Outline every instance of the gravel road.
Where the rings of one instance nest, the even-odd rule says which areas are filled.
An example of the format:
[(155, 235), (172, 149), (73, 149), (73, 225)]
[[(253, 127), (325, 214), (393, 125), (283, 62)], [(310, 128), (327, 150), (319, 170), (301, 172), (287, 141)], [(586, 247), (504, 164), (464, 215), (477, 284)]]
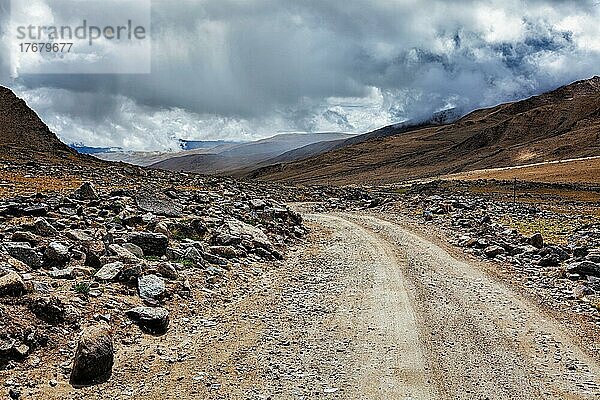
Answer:
[[(297, 312), (302, 304), (327, 304), (327, 312), (308, 322), (300, 316), (289, 339), (299, 341), (300, 355), (292, 351), (281, 353), (283, 361), (305, 373), (302, 386), (295, 379), (279, 382), (277, 398), (311, 398), (319, 394), (351, 399), (595, 399), (600, 397), (600, 378), (597, 359), (591, 359), (581, 351), (567, 332), (535, 306), (469, 263), (458, 260), (439, 246), (393, 223), (370, 216), (350, 214), (326, 215), (306, 215), (308, 220), (332, 232), (320, 242), (316, 254), (306, 255), (307, 274), (301, 286), (291, 290), (292, 295), (282, 299), (282, 311)], [(312, 293), (313, 300), (306, 302), (299, 293)], [(298, 388), (314, 388), (310, 394)], [(310, 265), (316, 262), (319, 268), (317, 272)], [(296, 388), (286, 393), (286, 387)]]

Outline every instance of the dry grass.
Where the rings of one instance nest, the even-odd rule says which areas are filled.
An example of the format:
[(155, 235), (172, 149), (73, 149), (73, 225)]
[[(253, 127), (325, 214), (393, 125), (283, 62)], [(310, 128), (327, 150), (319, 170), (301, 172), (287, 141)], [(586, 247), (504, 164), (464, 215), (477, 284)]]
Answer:
[(568, 238), (576, 229), (582, 225), (582, 221), (578, 219), (577, 220), (569, 221), (564, 218), (547, 218), (521, 219), (508, 216), (503, 218), (500, 222), (506, 226), (516, 230), (525, 236), (530, 236), (538, 232), (542, 234), (546, 242), (554, 244), (559, 244), (564, 245), (568, 243)]
[(37, 193), (65, 193), (73, 190), (80, 186), (83, 182), (80, 178), (65, 176), (60, 178), (47, 176), (41, 176), (25, 175), (13, 172), (4, 171), (0, 171), (0, 198), (9, 198), (17, 196), (29, 195), (33, 195)]
[(522, 181), (546, 183), (554, 183), (583, 184), (600, 185), (600, 158), (587, 159), (567, 161), (558, 163), (551, 163), (540, 165), (535, 165), (510, 169), (493, 169), (465, 172), (451, 175), (447, 177), (448, 179), (459, 180), (472, 180), (485, 179), (510, 180), (517, 179)]

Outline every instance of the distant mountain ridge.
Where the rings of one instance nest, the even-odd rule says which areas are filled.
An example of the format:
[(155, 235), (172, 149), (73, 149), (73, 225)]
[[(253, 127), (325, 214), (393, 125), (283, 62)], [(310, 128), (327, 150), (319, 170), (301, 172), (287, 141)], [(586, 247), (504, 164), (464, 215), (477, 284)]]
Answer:
[(218, 147), (213, 150), (194, 154), (190, 153), (179, 153), (150, 165), (153, 167), (171, 170), (183, 170), (191, 172), (214, 174), (226, 174), (236, 176), (242, 176), (258, 168), (267, 167), (274, 164), (291, 162), (315, 156), (329, 151), (365, 141), (377, 137), (383, 137), (408, 131), (423, 126), (438, 125), (456, 120), (459, 116), (457, 110), (450, 109), (436, 113), (430, 118), (424, 121), (408, 121), (361, 135), (355, 134), (321, 133), (294, 133), (280, 134), (263, 140), (235, 145), (225, 149)]
[(298, 161), (286, 162), (264, 167), (247, 174), (249, 178), (309, 184), (351, 184), (356, 183), (379, 184), (479, 169), (519, 165), (531, 163), (600, 155), (600, 76), (576, 82), (547, 93), (522, 100), (472, 112), (454, 122), (440, 125), (428, 124), (409, 127), (405, 126), (390, 126), (349, 140), (315, 156)]
[(212, 149), (177, 153), (168, 158), (151, 165), (153, 168), (157, 168), (175, 171), (184, 171), (207, 174), (241, 175), (263, 164), (267, 161), (291, 150), (315, 143), (342, 140), (352, 137), (353, 135), (342, 133), (287, 133), (252, 142), (219, 146)]

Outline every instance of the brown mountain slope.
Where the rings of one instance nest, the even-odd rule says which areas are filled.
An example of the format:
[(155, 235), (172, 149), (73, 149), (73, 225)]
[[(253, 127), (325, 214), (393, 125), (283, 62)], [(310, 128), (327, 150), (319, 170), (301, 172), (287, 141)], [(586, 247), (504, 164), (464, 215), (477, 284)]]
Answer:
[(10, 89), (0, 86), (0, 159), (7, 161), (72, 161), (79, 158), (76, 152), (61, 142), (40, 119), (35, 112), (28, 107), (24, 100), (17, 97)]
[(268, 180), (326, 184), (350, 184), (354, 183), (379, 184), (479, 169), (528, 164), (556, 160), (600, 155), (600, 76), (587, 80), (579, 81), (542, 95), (523, 100), (473, 112), (454, 123), (438, 127), (427, 127), (397, 135), (369, 140), (296, 162), (265, 167), (250, 173), (248, 177)]

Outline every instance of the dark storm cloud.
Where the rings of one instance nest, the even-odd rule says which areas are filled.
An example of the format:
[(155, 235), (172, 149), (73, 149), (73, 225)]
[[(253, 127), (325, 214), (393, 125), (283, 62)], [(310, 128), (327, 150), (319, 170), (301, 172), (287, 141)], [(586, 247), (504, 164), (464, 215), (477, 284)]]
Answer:
[(84, 140), (87, 144), (116, 145), (134, 148), (169, 148), (176, 137), (197, 138), (245, 138), (265, 136), (284, 130), (341, 130), (358, 132), (410, 118), (421, 118), (446, 107), (457, 107), (465, 111), (538, 93), (575, 80), (597, 74), (600, 57), (598, 18), (600, 10), (595, 1), (508, 0), (504, 1), (326, 0), (207, 0), (199, 1), (154, 1), (152, 19), (153, 55), (151, 75), (22, 75), (13, 80), (7, 76), (6, 47), (0, 49), (2, 56), (0, 81), (17, 88), (67, 140)]

